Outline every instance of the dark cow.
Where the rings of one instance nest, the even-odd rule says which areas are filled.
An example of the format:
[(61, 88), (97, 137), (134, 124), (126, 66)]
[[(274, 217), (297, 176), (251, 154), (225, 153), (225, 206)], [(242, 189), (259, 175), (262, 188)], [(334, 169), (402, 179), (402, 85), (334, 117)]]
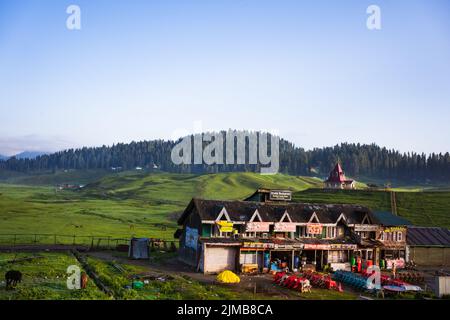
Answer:
[(6, 272), (5, 276), (6, 284), (6, 289), (13, 289), (16, 285), (22, 281), (22, 273), (19, 271), (13, 270), (9, 270), (11, 271)]

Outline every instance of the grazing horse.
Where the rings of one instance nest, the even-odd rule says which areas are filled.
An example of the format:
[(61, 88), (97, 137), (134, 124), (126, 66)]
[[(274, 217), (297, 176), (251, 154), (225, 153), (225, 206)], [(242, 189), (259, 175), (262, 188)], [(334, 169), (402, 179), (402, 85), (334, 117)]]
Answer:
[(6, 284), (6, 289), (13, 289), (16, 285), (22, 281), (22, 273), (19, 271), (13, 270), (9, 270), (11, 271), (6, 272), (5, 276)]
[(82, 272), (80, 282), (80, 288), (82, 289), (86, 289), (88, 280), (88, 277), (86, 273), (84, 272)]

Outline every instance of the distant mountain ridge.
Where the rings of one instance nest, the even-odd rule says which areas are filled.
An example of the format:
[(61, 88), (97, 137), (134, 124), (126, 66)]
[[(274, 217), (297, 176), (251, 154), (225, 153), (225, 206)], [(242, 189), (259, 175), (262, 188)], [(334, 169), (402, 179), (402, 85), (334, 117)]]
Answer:
[[(326, 177), (337, 162), (340, 162), (347, 176), (354, 178), (363, 177), (378, 179), (385, 181), (392, 179), (413, 182), (450, 182), (450, 152), (435, 154), (402, 153), (373, 144), (345, 143), (331, 147), (315, 148), (311, 150), (306, 150), (286, 140), (279, 138), (279, 172), (292, 175)], [(227, 172), (260, 172), (261, 166), (253, 164), (184, 164), (178, 165), (174, 164), (171, 158), (171, 152), (175, 145), (180, 141), (155, 140), (116, 144), (109, 146), (69, 149), (51, 154), (38, 156), (34, 159), (26, 159), (14, 158), (0, 162), (0, 169), (22, 172), (45, 172), (57, 170), (79, 169), (100, 169), (111, 170), (116, 167), (122, 170), (133, 169), (137, 167), (152, 170), (156, 167), (161, 171), (177, 173), (193, 173), (197, 174)], [(231, 131), (247, 135), (251, 133), (247, 131)], [(193, 135), (187, 137), (193, 141)], [(245, 149), (248, 153), (248, 144)]]
[(50, 154), (50, 152), (32, 151), (24, 151), (22, 152), (12, 156), (5, 156), (0, 154), (0, 160), (7, 160), (13, 157), (17, 158), (18, 159), (34, 159), (38, 157), (39, 156), (46, 155)]
[(50, 152), (34, 151), (25, 151), (13, 156), (16, 157), (18, 159), (34, 159), (38, 157), (39, 156), (50, 154)]

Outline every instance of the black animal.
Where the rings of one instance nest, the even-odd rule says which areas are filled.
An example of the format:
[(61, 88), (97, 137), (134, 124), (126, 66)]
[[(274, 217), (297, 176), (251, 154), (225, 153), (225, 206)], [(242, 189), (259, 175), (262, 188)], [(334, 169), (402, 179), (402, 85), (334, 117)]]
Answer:
[(6, 289), (13, 289), (16, 285), (22, 281), (22, 273), (19, 271), (13, 270), (9, 270), (11, 271), (6, 272), (5, 276), (6, 284)]

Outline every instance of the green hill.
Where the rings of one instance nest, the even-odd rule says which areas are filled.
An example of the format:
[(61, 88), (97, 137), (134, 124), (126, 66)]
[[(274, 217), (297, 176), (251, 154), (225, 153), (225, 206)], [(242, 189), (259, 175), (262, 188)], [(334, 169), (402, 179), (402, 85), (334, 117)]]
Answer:
[[(254, 173), (230, 173), (199, 175), (187, 174), (149, 173), (135, 171), (121, 173), (101, 172), (84, 172), (82, 176), (75, 172), (59, 173), (52, 175), (19, 178), (33, 185), (0, 184), (0, 241), (9, 241), (1, 234), (30, 233), (42, 233), (84, 236), (101, 235), (117, 237), (144, 236), (171, 239), (176, 226), (176, 219), (192, 197), (198, 197), (216, 199), (242, 199), (254, 192), (258, 187), (277, 188), (289, 188), (294, 191), (294, 201), (325, 203), (355, 203), (367, 206), (375, 210), (390, 210), (390, 196), (388, 192), (359, 190), (349, 191), (325, 191), (321, 189), (322, 183), (317, 178), (282, 175), (262, 175)], [(397, 192), (398, 213), (419, 225), (450, 227), (450, 192)], [(38, 184), (53, 184), (58, 181), (68, 182), (68, 173), (79, 182), (83, 176), (88, 184), (81, 190), (66, 190), (60, 191), (51, 186)]]
[[(446, 191), (440, 191), (408, 192), (404, 191), (402, 192), (396, 192), (397, 211), (399, 215), (404, 217), (416, 225), (431, 226), (438, 226), (450, 228), (450, 192)], [(335, 190), (309, 189), (304, 191), (295, 193), (293, 197), (294, 201), (320, 203), (343, 203), (358, 204), (366, 206), (373, 210), (386, 211), (391, 211), (390, 192), (382, 191), (354, 190)]]
[[(100, 180), (87, 184), (82, 190), (72, 191), (68, 190), (60, 191), (50, 186), (36, 186), (44, 181), (43, 176), (27, 177), (32, 186), (5, 184), (0, 185), (0, 234), (25, 233), (53, 233), (84, 236), (93, 235), (107, 235), (128, 237), (132, 235), (154, 237), (171, 238), (176, 227), (176, 217), (185, 207), (192, 197), (231, 199), (241, 199), (251, 194), (257, 187), (280, 188), (291, 188), (294, 192), (320, 186), (321, 180), (314, 178), (295, 177), (286, 175), (264, 176), (254, 173), (237, 173), (202, 175), (157, 173), (159, 174), (149, 174), (141, 172), (123, 172), (115, 174), (106, 174)], [(60, 179), (60, 173), (54, 177), (46, 175), (45, 182), (53, 184), (55, 179)]]
[(310, 188), (322, 186), (322, 182), (318, 178), (304, 177), (297, 177), (279, 174), (277, 175), (262, 175), (255, 173), (226, 173), (201, 175), (185, 174), (123, 174), (115, 176), (108, 176), (94, 183), (88, 184), (83, 192), (88, 195), (93, 196), (102, 196), (106, 198), (121, 199), (139, 199), (149, 201), (177, 203), (184, 206), (192, 197), (210, 198), (219, 199), (241, 199), (253, 193), (256, 189), (261, 187), (274, 188), (286, 188), (296, 191), (304, 190)]

